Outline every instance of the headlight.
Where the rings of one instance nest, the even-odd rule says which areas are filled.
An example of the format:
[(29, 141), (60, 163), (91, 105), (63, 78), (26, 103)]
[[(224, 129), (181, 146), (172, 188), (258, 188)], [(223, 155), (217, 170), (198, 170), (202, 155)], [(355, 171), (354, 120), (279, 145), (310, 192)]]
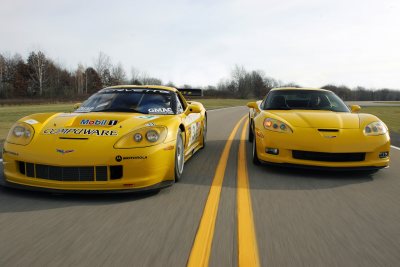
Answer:
[(278, 132), (287, 133), (291, 133), (293, 132), (291, 128), (286, 124), (278, 120), (271, 118), (266, 118), (263, 123), (265, 129)]
[(167, 135), (167, 128), (163, 126), (153, 126), (149, 127), (144, 127), (133, 131), (129, 133), (122, 137), (115, 143), (114, 148), (120, 149), (131, 148), (135, 148), (153, 146), (162, 143), (166, 139)]
[(146, 135), (146, 139), (150, 142), (154, 143), (155, 141), (156, 143), (159, 138), (159, 135), (157, 131), (153, 130), (148, 130), (150, 131), (147, 131)]
[(364, 134), (368, 136), (373, 136), (386, 134), (388, 130), (387, 129), (386, 125), (383, 122), (379, 121), (377, 122), (373, 122), (367, 125), (364, 129)]
[(25, 145), (29, 144), (32, 139), (34, 134), (34, 130), (33, 127), (28, 124), (17, 122), (12, 128), (7, 137), (6, 141), (9, 143), (20, 145)]

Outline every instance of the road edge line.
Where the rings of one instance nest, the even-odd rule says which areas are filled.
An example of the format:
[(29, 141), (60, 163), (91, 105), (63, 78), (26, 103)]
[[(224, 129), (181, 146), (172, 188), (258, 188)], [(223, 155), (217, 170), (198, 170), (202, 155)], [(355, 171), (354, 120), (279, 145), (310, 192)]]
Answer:
[(243, 127), (240, 139), (238, 158), (237, 175), (237, 208), (238, 254), (238, 266), (241, 267), (247, 266), (251, 267), (256, 266), (260, 266), (260, 261), (255, 229), (251, 198), (246, 156), (246, 133), (249, 121), (247, 119)]
[(208, 195), (203, 211), (202, 215), (191, 250), (188, 261), (187, 266), (191, 267), (196, 266), (208, 266), (211, 250), (215, 227), (216, 219), (218, 212), (221, 191), (231, 147), (236, 134), (241, 124), (248, 115), (244, 115), (237, 123), (233, 129), (227, 140), (216, 169), (215, 173)]
[(400, 148), (395, 146), (391, 145), (391, 147), (397, 150), (400, 150)]

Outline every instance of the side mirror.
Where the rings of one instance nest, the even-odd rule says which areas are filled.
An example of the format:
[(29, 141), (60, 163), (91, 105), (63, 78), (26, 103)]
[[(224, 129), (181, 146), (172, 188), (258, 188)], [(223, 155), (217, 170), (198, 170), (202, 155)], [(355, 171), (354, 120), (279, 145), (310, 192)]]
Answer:
[(247, 105), (247, 107), (252, 108), (258, 111), (259, 111), (259, 107), (257, 103), (258, 102), (248, 102)]
[(353, 113), (357, 112), (361, 110), (361, 107), (358, 105), (351, 105), (350, 108), (352, 113)]
[(189, 115), (191, 113), (200, 113), (201, 111), (200, 107), (196, 105), (192, 104), (189, 104), (185, 112), (186, 115)]
[(74, 110), (78, 109), (81, 105), (81, 103), (77, 103), (73, 106)]

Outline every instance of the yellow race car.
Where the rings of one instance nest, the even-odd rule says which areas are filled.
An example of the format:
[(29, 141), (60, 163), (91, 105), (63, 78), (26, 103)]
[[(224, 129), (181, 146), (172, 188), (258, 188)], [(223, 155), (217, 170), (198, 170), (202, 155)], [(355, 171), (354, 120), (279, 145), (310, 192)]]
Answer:
[(377, 117), (369, 114), (357, 113), (361, 107), (357, 105), (351, 106), (350, 110), (341, 99), (331, 91), (321, 89), (303, 88), (275, 88), (270, 91), (262, 101), (248, 103), (247, 105), (250, 109), (249, 118), (249, 141), (253, 143), (252, 147), (253, 161), (256, 165), (262, 162), (292, 166), (319, 168), (374, 171), (389, 165), (390, 139), (387, 126)]
[(179, 180), (182, 174), (185, 162), (197, 151), (205, 146), (207, 127), (207, 114), (202, 104), (194, 101), (188, 102), (182, 95), (201, 95), (201, 89), (179, 89), (161, 86), (115, 86), (103, 89), (91, 96), (72, 113), (47, 113), (35, 114), (22, 118), (12, 126), (4, 145), (3, 156), (4, 178), (3, 184), (8, 186), (47, 191), (100, 192), (128, 192), (146, 190), (157, 190), (170, 185)]

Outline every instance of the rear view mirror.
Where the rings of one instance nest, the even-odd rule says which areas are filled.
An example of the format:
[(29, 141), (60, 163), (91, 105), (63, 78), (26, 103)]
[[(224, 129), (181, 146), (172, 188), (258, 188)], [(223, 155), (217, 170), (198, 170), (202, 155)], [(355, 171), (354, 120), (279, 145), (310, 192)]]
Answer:
[(185, 112), (186, 116), (187, 115), (191, 113), (200, 113), (201, 111), (200, 107), (196, 105), (192, 104), (189, 104)]
[(357, 112), (361, 110), (361, 107), (358, 105), (351, 105), (350, 108), (351, 108), (351, 112), (353, 113)]
[(258, 102), (248, 102), (247, 105), (247, 107), (252, 108), (258, 111), (259, 111), (259, 107), (257, 103)]

